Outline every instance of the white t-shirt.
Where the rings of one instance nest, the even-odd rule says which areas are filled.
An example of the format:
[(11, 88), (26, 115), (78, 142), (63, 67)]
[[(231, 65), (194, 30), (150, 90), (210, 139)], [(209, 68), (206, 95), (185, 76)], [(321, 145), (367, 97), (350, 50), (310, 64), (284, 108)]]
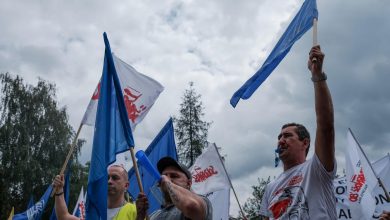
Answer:
[(333, 181), (336, 171), (336, 162), (333, 171), (327, 172), (315, 154), (311, 159), (284, 172), (273, 181), (268, 184), (265, 191), (261, 205), (260, 211), (260, 215), (266, 216), (272, 219), (297, 219), (301, 220), (312, 219), (318, 220), (325, 219), (337, 219), (336, 208), (336, 200), (333, 191)]
[(107, 219), (110, 220), (114, 219), (122, 207), (123, 206), (116, 208), (107, 209)]

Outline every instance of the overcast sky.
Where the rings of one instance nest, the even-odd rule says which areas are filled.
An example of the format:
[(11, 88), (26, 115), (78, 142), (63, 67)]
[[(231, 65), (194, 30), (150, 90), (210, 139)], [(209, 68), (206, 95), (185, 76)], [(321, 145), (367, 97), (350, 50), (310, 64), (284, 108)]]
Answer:
[[(21, 75), (28, 84), (36, 84), (39, 77), (57, 85), (57, 99), (61, 107), (66, 106), (72, 127), (77, 129), (96, 85), (101, 75), (104, 49), (103, 32), (107, 32), (113, 52), (139, 71), (159, 81), (165, 88), (153, 107), (134, 133), (137, 149), (145, 149), (170, 116), (177, 115), (182, 96), (190, 81), (194, 82), (196, 91), (201, 94), (205, 110), (205, 120), (214, 122), (209, 131), (209, 141), (217, 144), (227, 156), (226, 165), (242, 204), (252, 194), (251, 186), (257, 184), (257, 179), (276, 175), (282, 171), (274, 168), (274, 150), (281, 125), (287, 122), (297, 122), (305, 124), (314, 137), (315, 131), (315, 121), (313, 87), (307, 67), (307, 60), (312, 41), (311, 29), (293, 47), (290, 52), (277, 68), (249, 100), (239, 102), (235, 109), (230, 106), (229, 101), (233, 93), (260, 67), (295, 14), (304, 0), (196, 0), (141, 1), (63, 0), (43, 0), (35, 1), (1, 0), (0, 15), (0, 72)], [(390, 10), (390, 0), (318, 0), (319, 19), (318, 26), (318, 40), (325, 54), (324, 69), (328, 76), (328, 84), (334, 100), (336, 135), (336, 150), (339, 174), (344, 167), (345, 148), (347, 127), (351, 128), (364, 148), (370, 160), (375, 161), (389, 152), (390, 140), (390, 85), (390, 56), (390, 20), (388, 14)], [(85, 126), (80, 136), (88, 141), (82, 151), (81, 159), (85, 162), (90, 159), (93, 129)], [(231, 198), (231, 214), (236, 216), (238, 212), (237, 203)]]

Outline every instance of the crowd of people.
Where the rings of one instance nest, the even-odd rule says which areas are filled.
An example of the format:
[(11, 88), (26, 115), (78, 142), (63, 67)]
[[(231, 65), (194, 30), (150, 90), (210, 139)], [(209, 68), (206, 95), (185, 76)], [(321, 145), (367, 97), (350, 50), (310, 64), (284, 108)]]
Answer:
[[(315, 46), (310, 49), (308, 64), (314, 89), (316, 122), (316, 130), (314, 142), (314, 154), (311, 159), (306, 159), (310, 146), (311, 139), (309, 132), (303, 125), (296, 123), (289, 123), (282, 126), (278, 139), (278, 146), (277, 151), (283, 164), (283, 172), (274, 180), (267, 185), (263, 196), (259, 215), (267, 219), (332, 219), (337, 219), (336, 208), (336, 201), (333, 191), (333, 180), (336, 174), (335, 145), (334, 114), (331, 95), (327, 83), (327, 76), (323, 70), (324, 55), (319, 46)], [(127, 202), (124, 196), (129, 186), (127, 172), (123, 167), (115, 165), (109, 167), (108, 177), (107, 219), (119, 220), (120, 219), (139, 220), (148, 218), (152, 220), (182, 220), (186, 219), (203, 220), (212, 220), (212, 205), (208, 199), (191, 191), (192, 176), (188, 169), (182, 164), (169, 157), (158, 160), (157, 168), (162, 177), (159, 186), (164, 196), (164, 205), (148, 217), (147, 212), (149, 205), (146, 195), (141, 192), (138, 196), (135, 204)], [(53, 182), (55, 193), (55, 203), (56, 215), (59, 220), (79, 219), (69, 213), (65, 202), (63, 193), (64, 179), (63, 175), (58, 175)], [(379, 220), (390, 220), (390, 212), (384, 211)]]

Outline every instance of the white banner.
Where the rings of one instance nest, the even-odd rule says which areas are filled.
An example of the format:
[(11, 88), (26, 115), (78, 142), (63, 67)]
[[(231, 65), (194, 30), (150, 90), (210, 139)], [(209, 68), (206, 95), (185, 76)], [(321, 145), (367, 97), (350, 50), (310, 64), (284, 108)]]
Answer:
[[(141, 122), (152, 106), (157, 98), (164, 88), (160, 83), (153, 79), (147, 76), (140, 73), (131, 66), (126, 63), (118, 58), (113, 54), (115, 66), (121, 86), (124, 98), (125, 105), (127, 110), (128, 116), (133, 131), (136, 125)], [(96, 117), (97, 107), (100, 89), (100, 81), (92, 97), (82, 120), (82, 124), (90, 125), (94, 125)]]
[(83, 187), (82, 187), (76, 204), (73, 213), (73, 215), (80, 218), (80, 220), (84, 220), (85, 218), (85, 196), (83, 191)]
[(205, 194), (223, 189), (230, 188), (230, 186), (228, 178), (214, 143), (209, 143), (207, 148), (205, 150), (196, 160), (194, 164), (190, 169), (192, 176), (192, 187), (191, 187), (193, 191), (199, 194)]
[(211, 201), (213, 208), (213, 220), (225, 220), (229, 219), (230, 196), (230, 188), (226, 188), (228, 189), (223, 189), (218, 191), (212, 192), (205, 195)]
[(373, 190), (377, 184), (377, 180), (366, 159), (357, 142), (349, 130), (347, 136), (347, 142), (348, 140), (345, 156), (346, 154), (346, 169), (347, 191), (347, 197), (351, 211), (353, 215), (353, 219), (367, 220), (373, 215), (375, 208), (375, 200), (371, 194)]
[[(337, 203), (336, 203), (338, 219), (360, 219), (359, 217), (355, 217), (356, 213), (350, 209), (348, 196), (349, 194), (347, 188), (347, 177), (342, 177), (334, 180), (334, 187)], [(379, 185), (376, 185), (372, 192), (367, 192), (372, 195), (373, 199), (371, 204), (367, 206), (361, 207), (361, 212), (365, 213), (367, 207), (375, 206), (375, 211), (373, 215), (366, 218), (367, 219), (379, 219), (379, 215), (385, 210), (390, 210), (390, 201), (387, 200), (383, 190)], [(372, 164), (374, 169), (383, 182), (387, 190), (389, 190), (390, 184), (390, 178), (388, 178), (390, 175), (390, 156), (386, 154), (386, 156)]]

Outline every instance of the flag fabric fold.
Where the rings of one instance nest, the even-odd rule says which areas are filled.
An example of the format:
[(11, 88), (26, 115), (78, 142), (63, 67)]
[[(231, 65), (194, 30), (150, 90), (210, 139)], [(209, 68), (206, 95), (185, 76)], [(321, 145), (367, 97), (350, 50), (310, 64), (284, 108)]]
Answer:
[(375, 200), (372, 195), (373, 190), (377, 184), (377, 179), (370, 165), (360, 147), (358, 142), (354, 137), (351, 131), (349, 129), (347, 136), (347, 140), (348, 142), (346, 152), (346, 169), (347, 191), (347, 196), (349, 205), (352, 215), (353, 219), (371, 219), (375, 209)]
[(29, 220), (33, 219), (36, 220), (41, 219), (41, 217), (49, 199), (51, 193), (53, 189), (51, 184), (50, 184), (44, 194), (40, 199), (38, 202), (37, 202), (31, 207), (24, 212), (19, 214), (15, 214), (13, 217), (13, 220)]
[(122, 91), (116, 71), (110, 47), (106, 33), (104, 33), (105, 51), (103, 70), (100, 87), (100, 91), (96, 117), (93, 145), (89, 175), (87, 192), (86, 211), (86, 219), (107, 219), (107, 192), (108, 188), (107, 179), (108, 178), (107, 169), (108, 165), (115, 161), (116, 154), (123, 152), (130, 149), (130, 147), (134, 147), (134, 142), (124, 102)]
[[(174, 130), (171, 117), (144, 152), (148, 158), (153, 166), (157, 167), (157, 163), (160, 159), (164, 157), (169, 156), (176, 160), (178, 159), (176, 150), (176, 146), (174, 136)], [(153, 212), (161, 207), (161, 202), (156, 194), (153, 190), (155, 186), (156, 180), (143, 166), (139, 165), (138, 167), (144, 189), (144, 192), (148, 199), (149, 203), (149, 207), (148, 212), (149, 214)], [(138, 197), (139, 189), (137, 186), (137, 181), (134, 169), (133, 167), (128, 173), (130, 183), (128, 193), (134, 198)]]
[[(140, 123), (147, 114), (160, 94), (165, 88), (157, 81), (141, 73), (140, 73), (131, 66), (112, 54), (113, 59), (124, 97), (128, 118), (131, 122), (131, 127), (133, 132), (138, 123)], [(88, 106), (81, 123), (88, 125), (94, 125), (95, 123), (98, 102), (101, 89), (101, 80), (97, 86)]]
[(249, 99), (251, 96), (257, 89), (266, 79), (279, 64), (282, 60), (287, 54), (290, 50), (294, 43), (298, 40), (312, 27), (314, 18), (318, 18), (318, 13), (316, 4), (316, 0), (305, 0), (305, 1), (300, 9), (297, 14), (289, 25), (284, 33), (266, 60), (258, 71), (248, 80), (245, 83), (240, 89), (235, 92), (230, 100), (230, 104), (235, 108), (240, 99)]

